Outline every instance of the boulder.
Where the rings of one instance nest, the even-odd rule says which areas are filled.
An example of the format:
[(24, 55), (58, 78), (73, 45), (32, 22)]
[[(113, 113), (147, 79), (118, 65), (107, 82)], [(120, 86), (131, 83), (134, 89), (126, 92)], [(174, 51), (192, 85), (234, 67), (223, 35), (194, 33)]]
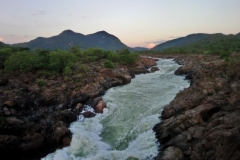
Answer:
[(0, 86), (4, 86), (10, 81), (8, 79), (0, 79)]
[(85, 117), (83, 118), (91, 118), (96, 116), (96, 114), (92, 112), (88, 111), (84, 112), (81, 114)]
[(34, 150), (36, 149), (44, 146), (44, 137), (39, 133), (34, 133), (32, 134), (28, 134), (22, 138), (22, 142), (20, 146), (21, 150), (25, 151), (30, 150)]
[(14, 103), (13, 101), (8, 101), (4, 102), (4, 105), (10, 107), (11, 107), (15, 104)]
[(102, 100), (100, 100), (97, 104), (95, 108), (95, 112), (98, 113), (103, 113), (103, 109), (106, 107), (106, 103)]
[(153, 73), (160, 70), (158, 67), (152, 67), (150, 70), (151, 73)]
[(77, 110), (82, 110), (83, 104), (82, 103), (78, 103), (75, 108)]
[(11, 114), (11, 113), (7, 107), (4, 107), (3, 110), (4, 115), (6, 116), (10, 116)]
[(15, 117), (7, 117), (6, 120), (9, 124), (20, 124), (24, 123), (22, 120), (18, 119)]
[(18, 147), (20, 143), (20, 139), (17, 137), (13, 135), (0, 135), (0, 150), (3, 150), (14, 147)]

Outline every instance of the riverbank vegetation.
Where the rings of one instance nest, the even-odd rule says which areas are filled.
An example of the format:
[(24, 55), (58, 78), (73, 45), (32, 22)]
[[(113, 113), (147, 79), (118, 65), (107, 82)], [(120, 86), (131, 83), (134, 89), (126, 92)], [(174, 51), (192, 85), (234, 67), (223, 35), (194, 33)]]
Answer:
[(134, 64), (138, 54), (129, 52), (127, 49), (123, 49), (116, 52), (112, 51), (107, 51), (100, 49), (93, 48), (85, 50), (81, 50), (80, 48), (75, 46), (67, 50), (46, 50), (42, 49), (30, 50), (27, 48), (19, 48), (6, 46), (0, 47), (0, 66), (1, 72), (9, 72), (13, 73), (18, 72), (30, 72), (40, 74), (60, 74), (71, 75), (75, 69), (79, 69), (80, 72), (86, 72), (88, 67), (86, 66), (98, 63), (98, 65), (102, 65), (106, 68), (113, 68), (118, 65), (129, 65)]

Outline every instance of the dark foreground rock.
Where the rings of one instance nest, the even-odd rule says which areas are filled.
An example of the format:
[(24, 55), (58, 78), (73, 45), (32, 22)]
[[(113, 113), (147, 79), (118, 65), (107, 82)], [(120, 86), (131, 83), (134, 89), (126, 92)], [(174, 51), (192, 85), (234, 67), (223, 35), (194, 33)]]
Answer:
[(16, 76), (9, 76), (6, 78), (0, 78), (0, 146), (1, 160), (7, 160), (11, 159), (26, 160), (39, 159), (54, 151), (58, 148), (61, 148), (69, 145), (71, 141), (72, 135), (68, 128), (71, 123), (77, 120), (79, 115), (82, 114), (82, 117), (89, 118), (93, 117), (98, 113), (102, 113), (106, 105), (102, 100), (101, 97), (109, 88), (130, 83), (132, 77), (134, 79), (135, 74), (146, 73), (148, 72), (148, 68), (156, 65), (155, 60), (150, 58), (140, 58), (135, 65), (127, 66), (121, 66), (118, 68), (111, 70), (101, 68), (94, 66), (83, 76), (76, 73), (69, 79), (65, 77), (56, 76), (48, 77), (41, 77), (41, 82), (44, 82), (45, 86), (40, 86), (35, 83), (37, 76), (30, 73), (23, 73)]
[(179, 63), (184, 65), (175, 72), (177, 74), (185, 74), (187, 79), (191, 81), (190, 87), (185, 89), (177, 94), (174, 100), (163, 109), (161, 116), (162, 121), (154, 126), (153, 130), (156, 132), (156, 137), (161, 144), (159, 154), (156, 159), (159, 160), (212, 160), (237, 160), (240, 156), (240, 66), (239, 61), (235, 61), (225, 62), (217, 57), (203, 56), (193, 56), (189, 57), (182, 57), (175, 59)]

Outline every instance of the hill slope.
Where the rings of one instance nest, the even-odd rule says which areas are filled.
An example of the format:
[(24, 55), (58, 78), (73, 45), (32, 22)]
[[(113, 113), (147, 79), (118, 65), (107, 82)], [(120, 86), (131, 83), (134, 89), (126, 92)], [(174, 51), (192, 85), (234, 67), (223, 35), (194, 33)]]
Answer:
[(0, 48), (3, 47), (9, 46), (8, 45), (0, 41)]
[(22, 43), (14, 44), (14, 46), (23, 47), (27, 47), (31, 49), (35, 49), (38, 48), (54, 50), (55, 49), (61, 49), (66, 50), (72, 47), (73, 46), (78, 46), (83, 49), (94, 48), (100, 48), (106, 50), (119, 50), (125, 48), (131, 49), (131, 48), (122, 43), (117, 37), (108, 33), (104, 31), (97, 32), (93, 34), (85, 35), (84, 35), (80, 33), (76, 33), (70, 30), (66, 30), (56, 36), (50, 37), (49, 38), (39, 37), (35, 39), (28, 42)]
[(168, 41), (155, 46), (150, 50), (163, 50), (168, 48), (177, 47), (185, 46), (192, 43), (202, 40), (208, 37), (210, 34), (199, 33), (197, 34), (191, 34), (185, 37), (178, 38), (173, 40)]
[(134, 47), (133, 49), (136, 51), (141, 51), (150, 50), (148, 48), (142, 47)]

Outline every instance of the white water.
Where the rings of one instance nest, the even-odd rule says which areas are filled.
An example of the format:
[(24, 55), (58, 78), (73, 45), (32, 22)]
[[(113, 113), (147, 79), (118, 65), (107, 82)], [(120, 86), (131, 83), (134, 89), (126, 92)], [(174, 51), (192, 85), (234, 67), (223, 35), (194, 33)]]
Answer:
[(175, 96), (179, 91), (189, 86), (189, 82), (185, 81), (183, 76), (178, 76), (174, 75), (174, 71), (180, 66), (171, 59), (159, 59), (158, 64), (160, 70), (153, 73), (137, 75), (128, 85), (117, 87), (109, 89), (103, 97), (104, 100), (107, 104), (107, 108), (105, 109), (103, 114), (99, 114), (93, 118), (83, 120), (82, 117), (71, 125), (70, 129), (73, 134), (72, 141), (69, 147), (64, 148), (50, 154), (41, 160), (129, 160), (132, 158), (142, 160), (152, 160), (157, 154), (157, 146), (154, 132), (152, 131), (152, 127), (159, 122), (160, 113), (164, 106), (168, 104)]

